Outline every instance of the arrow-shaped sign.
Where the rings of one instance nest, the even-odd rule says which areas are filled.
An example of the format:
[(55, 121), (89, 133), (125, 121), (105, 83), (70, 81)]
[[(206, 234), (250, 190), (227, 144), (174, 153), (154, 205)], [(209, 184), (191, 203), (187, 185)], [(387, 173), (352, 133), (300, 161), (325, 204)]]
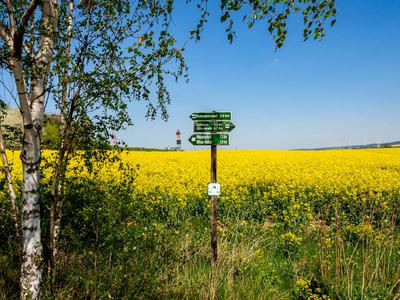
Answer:
[(229, 145), (229, 135), (227, 134), (193, 134), (188, 140), (194, 145), (202, 146), (205, 145)]
[(195, 121), (194, 124), (194, 132), (228, 132), (232, 131), (235, 127), (235, 125), (230, 121)]
[(190, 116), (191, 119), (195, 121), (202, 120), (231, 120), (231, 112), (202, 112), (198, 113), (192, 113)]

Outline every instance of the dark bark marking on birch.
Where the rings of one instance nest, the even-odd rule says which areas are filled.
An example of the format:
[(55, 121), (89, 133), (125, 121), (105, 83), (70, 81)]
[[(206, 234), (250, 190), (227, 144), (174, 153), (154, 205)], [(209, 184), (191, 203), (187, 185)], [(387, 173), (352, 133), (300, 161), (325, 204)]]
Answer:
[[(29, 211), (25, 210), (23, 213), (24, 218), (27, 214), (28, 216), (31, 215), (35, 215), (35, 214), (39, 215), (40, 211), (36, 209), (33, 209)], [(26, 218), (25, 220), (27, 220)]]
[[(30, 259), (31, 263), (29, 264), (23, 264), (21, 271), (21, 273), (25, 275), (20, 277), (22, 278), (29, 278), (31, 274), (32, 275), (35, 275), (35, 271), (36, 269), (41, 267), (41, 262), (40, 258), (37, 254), (33, 253), (32, 252), (29, 256), (25, 251), (22, 256), (22, 262), (26, 262)], [(21, 280), (21, 285), (25, 287), (25, 290), (28, 294), (28, 296), (31, 296), (29, 292), (30, 291), (32, 286), (33, 286), (29, 280), (30, 279), (26, 280)], [(36, 290), (40, 287), (38, 285), (33, 288)], [(39, 298), (40, 300), (40, 295)]]
[(28, 220), (29, 218), (29, 213), (25, 210), (23, 213), (23, 220)]
[(39, 190), (37, 189), (34, 189), (30, 190), (24, 191), (25, 194), (38, 194), (39, 192)]
[(24, 231), (28, 231), (32, 232), (37, 230), (37, 227), (23, 227), (22, 230)]
[(26, 156), (26, 150), (24, 150), (23, 153), (21, 153), (20, 157), (22, 162), (26, 165), (26, 172), (29, 174), (34, 173), (39, 170), (41, 161), (41, 157), (35, 162), (32, 163), (27, 161)]

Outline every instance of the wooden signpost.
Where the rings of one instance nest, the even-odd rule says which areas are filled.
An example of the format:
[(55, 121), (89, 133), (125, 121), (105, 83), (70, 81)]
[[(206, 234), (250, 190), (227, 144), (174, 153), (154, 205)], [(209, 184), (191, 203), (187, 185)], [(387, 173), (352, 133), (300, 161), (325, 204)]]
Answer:
[(230, 132), (236, 126), (230, 121), (195, 121), (194, 124), (194, 132)]
[(204, 120), (231, 120), (231, 112), (218, 112), (212, 111), (214, 112), (197, 113), (193, 113), (190, 117), (191, 119), (195, 121)]
[(235, 126), (231, 121), (231, 112), (214, 112), (194, 113), (189, 117), (194, 121), (194, 132), (208, 132), (204, 134), (194, 134), (189, 138), (189, 142), (196, 146), (211, 145), (211, 182), (208, 186), (208, 195), (211, 196), (211, 238), (212, 264), (213, 268), (215, 267), (217, 260), (217, 198), (220, 194), (220, 185), (217, 181), (217, 145), (229, 145), (229, 135), (225, 133), (217, 133), (220, 132), (230, 132)]
[(227, 134), (219, 134), (213, 133), (215, 134), (193, 134), (189, 139), (190, 142), (194, 145), (198, 145), (202, 146), (207, 145), (215, 145), (213, 146), (220, 145), (229, 145), (229, 135)]

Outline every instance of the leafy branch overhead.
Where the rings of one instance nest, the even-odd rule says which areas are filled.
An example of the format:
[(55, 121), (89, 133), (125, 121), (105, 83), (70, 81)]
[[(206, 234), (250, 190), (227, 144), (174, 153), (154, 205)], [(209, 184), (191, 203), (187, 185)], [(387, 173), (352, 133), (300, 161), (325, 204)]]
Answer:
[[(169, 31), (171, 19), (172, 1), (160, 2), (140, 1), (126, 1), (97, 3), (96, 1), (82, 2), (75, 7), (72, 19), (73, 25), (71, 35), (73, 41), (72, 46), (71, 57), (67, 59), (64, 52), (68, 38), (66, 34), (60, 35), (56, 49), (56, 64), (52, 75), (58, 78), (59, 86), (69, 86), (68, 94), (73, 96), (72, 111), (80, 115), (77, 110), (92, 111), (102, 108), (118, 114), (117, 120), (124, 120), (127, 125), (131, 124), (129, 117), (126, 112), (126, 100), (138, 100), (143, 99), (148, 102), (148, 108), (147, 117), (153, 119), (159, 110), (163, 119), (168, 119), (166, 107), (170, 101), (170, 96), (164, 84), (164, 77), (171, 75), (177, 80), (186, 71), (186, 65), (182, 55), (184, 43), (177, 47), (176, 41)], [(157, 101), (154, 105), (150, 98), (150, 87), (154, 82), (157, 88)], [(175, 59), (179, 62), (174, 72), (162, 67), (168, 62)], [(65, 32), (67, 18), (63, 17), (60, 21), (60, 33)], [(64, 78), (61, 71), (67, 64), (71, 64), (69, 75)], [(52, 91), (57, 97), (62, 95), (62, 90), (57, 88)], [(119, 130), (122, 126), (117, 126), (112, 130)], [(102, 111), (103, 120), (107, 114)]]
[[(315, 39), (322, 40), (325, 36), (325, 22), (330, 18), (330, 26), (334, 25), (337, 10), (335, 6), (335, 0), (251, 0), (247, 1), (237, 0), (220, 0), (221, 17), (220, 20), (229, 24), (226, 29), (228, 40), (232, 43), (234, 37), (235, 37), (233, 13), (241, 12), (243, 17), (243, 21), (247, 21), (248, 28), (252, 28), (256, 21), (266, 20), (268, 26), (268, 30), (273, 36), (277, 49), (283, 46), (287, 36), (288, 31), (287, 26), (287, 20), (290, 14), (302, 13), (304, 28), (303, 37), (305, 42), (311, 36)], [(196, 35), (196, 39), (200, 38), (199, 34), (209, 13), (207, 10), (207, 0), (202, 0), (202, 5), (198, 5), (202, 12), (202, 18), (197, 28), (191, 32)]]

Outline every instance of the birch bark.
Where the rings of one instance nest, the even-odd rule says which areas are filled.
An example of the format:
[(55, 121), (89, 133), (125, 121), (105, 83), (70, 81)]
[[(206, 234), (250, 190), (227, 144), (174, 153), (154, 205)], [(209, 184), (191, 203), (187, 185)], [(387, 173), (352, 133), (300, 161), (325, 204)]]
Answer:
[(21, 156), (23, 171), (22, 200), (22, 217), (21, 221), (22, 239), (22, 261), (20, 282), (21, 286), (21, 299), (25, 299), (29, 297), (36, 300), (40, 297), (41, 267), (40, 260), (42, 253), (42, 249), (40, 237), (40, 214), (39, 191), (39, 183), (40, 149), (38, 144), (37, 133), (34, 124), (28, 101), (28, 94), (22, 71), (22, 66), (20, 58), (11, 56), (11, 63), (19, 97), (20, 107), (23, 120), (24, 129), (23, 146), (21, 152)]
[[(24, 132), (21, 154), (23, 173), (22, 193), (21, 224), (22, 246), (22, 260), (20, 280), (21, 292), (20, 299), (40, 299), (41, 267), (42, 247), (41, 243), (39, 186), (40, 175), (39, 170), (41, 157), (40, 148), (44, 109), (44, 103), (47, 80), (54, 49), (55, 30), (58, 16), (58, 0), (31, 0), (18, 23), (15, 18), (12, 0), (7, 0), (7, 9), (9, 20), (8, 29), (5, 24), (0, 24), (0, 35), (6, 44), (10, 55), (9, 61), (4, 61), (13, 74), (18, 94), (18, 98), (23, 122)], [(30, 51), (25, 49), (31, 61), (32, 70), (30, 86), (28, 91), (22, 63), (22, 52), (24, 44), (23, 40), (29, 20), (38, 6), (40, 1), (41, 5), (43, 26), (36, 56)]]
[[(54, 48), (54, 33), (57, 25), (58, 7), (58, 1), (54, 0), (46, 0), (42, 2), (42, 17), (44, 30), (40, 40), (37, 54), (34, 61), (36, 66), (36, 73), (31, 82), (30, 89), (30, 96), (28, 100), (25, 84), (20, 84), (23, 82), (22, 69), (18, 68), (14, 74), (18, 73), (20, 76), (15, 76), (17, 85), (21, 85), (21, 89), (17, 87), (20, 98), (20, 106), (24, 124), (24, 134), (23, 147), (21, 153), (21, 157), (23, 168), (22, 209), (22, 233), (23, 247), (21, 273), (21, 299), (31, 298), (40, 300), (41, 264), (42, 250), (40, 228), (40, 210), (39, 187), (40, 175), (39, 170), (41, 157), (40, 150), (40, 144), (43, 120), (45, 94), (48, 76)], [(21, 67), (20, 62), (17, 66)]]

